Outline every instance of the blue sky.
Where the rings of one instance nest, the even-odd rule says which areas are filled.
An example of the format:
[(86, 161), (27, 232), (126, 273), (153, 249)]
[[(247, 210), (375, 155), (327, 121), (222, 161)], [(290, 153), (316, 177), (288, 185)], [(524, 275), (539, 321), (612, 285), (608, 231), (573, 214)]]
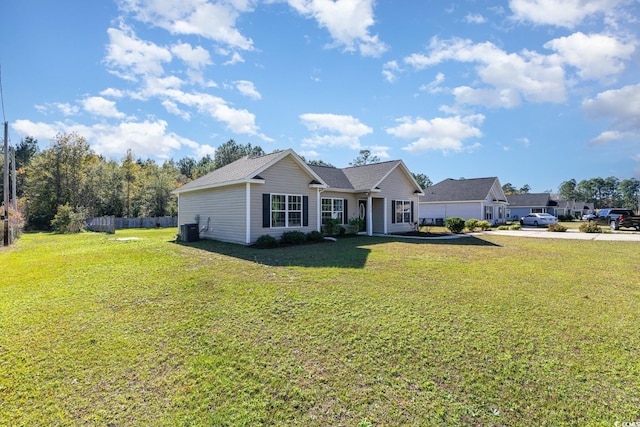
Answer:
[(143, 0), (61, 1), (11, 0), (3, 3), (4, 24), (0, 26), (0, 56), (5, 120), (9, 122), (11, 143), (16, 144), (25, 136), (34, 136), (45, 149), (57, 134), (76, 132), (86, 138), (96, 152), (119, 161), (130, 148), (137, 157), (157, 159), (201, 158), (229, 139), (262, 147), (267, 152), (290, 147), (305, 157), (345, 167), (365, 148), (383, 160), (402, 159), (413, 173), (424, 173), (435, 183), (447, 178), (498, 176), (502, 184), (529, 185), (532, 192), (555, 191), (564, 180), (600, 177), (640, 178), (640, 2), (619, 0), (404, 1), (374, 0)]

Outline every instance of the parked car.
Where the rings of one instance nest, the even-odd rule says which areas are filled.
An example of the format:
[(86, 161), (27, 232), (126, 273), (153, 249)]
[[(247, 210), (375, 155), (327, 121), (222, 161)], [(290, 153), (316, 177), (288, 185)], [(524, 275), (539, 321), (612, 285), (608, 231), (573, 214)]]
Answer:
[(594, 219), (596, 215), (594, 213), (590, 213), (588, 214), (582, 215), (581, 219), (584, 221), (590, 221)]
[(520, 223), (522, 225), (527, 225), (540, 226), (544, 225), (547, 226), (553, 224), (557, 224), (558, 220), (555, 216), (545, 213), (532, 213), (521, 218)]
[(640, 232), (640, 216), (634, 214), (633, 210), (618, 208), (607, 208), (605, 209), (601, 209), (594, 218), (590, 220), (599, 225), (609, 226), (611, 230), (617, 230), (620, 228), (634, 228)]

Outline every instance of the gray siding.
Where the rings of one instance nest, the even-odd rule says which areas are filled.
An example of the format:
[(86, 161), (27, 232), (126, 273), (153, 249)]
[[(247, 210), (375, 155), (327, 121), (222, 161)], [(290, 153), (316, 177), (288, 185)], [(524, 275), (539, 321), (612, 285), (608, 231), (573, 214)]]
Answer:
[[(318, 229), (317, 218), (317, 189), (308, 187), (312, 179), (291, 157), (287, 157), (261, 173), (260, 176), (265, 179), (265, 184), (251, 184), (251, 242), (255, 242), (261, 235), (268, 234), (278, 238), (286, 231), (301, 231), (306, 233)], [(263, 228), (262, 215), (263, 208), (262, 203), (262, 197), (263, 193), (276, 194), (300, 195), (309, 197), (309, 225), (305, 227), (275, 228)]]
[(203, 229), (208, 224), (208, 230), (203, 230), (200, 234), (200, 238), (207, 239), (212, 239), (237, 243), (244, 243), (245, 231), (245, 183), (231, 186), (207, 190), (184, 193), (179, 196), (179, 225), (195, 222), (195, 218), (199, 214), (199, 229)]
[[(383, 182), (379, 186), (382, 192), (373, 194), (375, 198), (386, 198), (385, 208), (387, 211), (387, 233), (403, 232), (410, 231), (412, 227), (411, 224), (406, 224), (402, 223), (398, 224), (394, 223), (391, 214), (391, 200), (409, 200), (414, 202), (413, 216), (414, 221), (418, 221), (419, 197), (414, 194), (415, 189), (413, 184), (404, 172), (398, 167), (392, 171)], [(374, 231), (377, 232), (383, 228), (377, 222), (384, 219), (378, 217), (383, 215), (378, 209), (374, 209)], [(376, 203), (373, 208), (376, 208)]]

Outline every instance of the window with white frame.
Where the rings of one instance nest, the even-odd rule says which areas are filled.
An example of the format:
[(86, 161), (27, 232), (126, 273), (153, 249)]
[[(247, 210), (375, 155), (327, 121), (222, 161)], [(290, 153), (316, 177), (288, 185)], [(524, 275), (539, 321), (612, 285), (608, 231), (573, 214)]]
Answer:
[(272, 194), (271, 197), (271, 227), (302, 227), (302, 196), (298, 195)]
[(411, 217), (412, 219), (411, 210), (411, 201), (407, 200), (394, 200), (395, 206), (394, 205), (395, 216), (395, 223), (411, 223)]
[(344, 211), (344, 199), (330, 198), (322, 198), (321, 202), (322, 210), (322, 225), (326, 224), (326, 219), (338, 219), (340, 223), (344, 223), (345, 214)]
[(493, 206), (485, 206), (485, 220), (489, 221), (493, 220)]

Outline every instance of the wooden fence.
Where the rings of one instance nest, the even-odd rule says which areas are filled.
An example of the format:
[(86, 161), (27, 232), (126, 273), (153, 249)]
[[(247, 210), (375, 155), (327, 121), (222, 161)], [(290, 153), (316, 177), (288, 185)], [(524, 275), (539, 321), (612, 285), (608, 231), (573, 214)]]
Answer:
[(135, 228), (156, 228), (177, 227), (178, 217), (156, 217), (134, 218), (124, 218), (112, 216), (103, 216), (105, 217), (88, 218), (86, 229), (90, 231), (113, 233), (118, 229)]

